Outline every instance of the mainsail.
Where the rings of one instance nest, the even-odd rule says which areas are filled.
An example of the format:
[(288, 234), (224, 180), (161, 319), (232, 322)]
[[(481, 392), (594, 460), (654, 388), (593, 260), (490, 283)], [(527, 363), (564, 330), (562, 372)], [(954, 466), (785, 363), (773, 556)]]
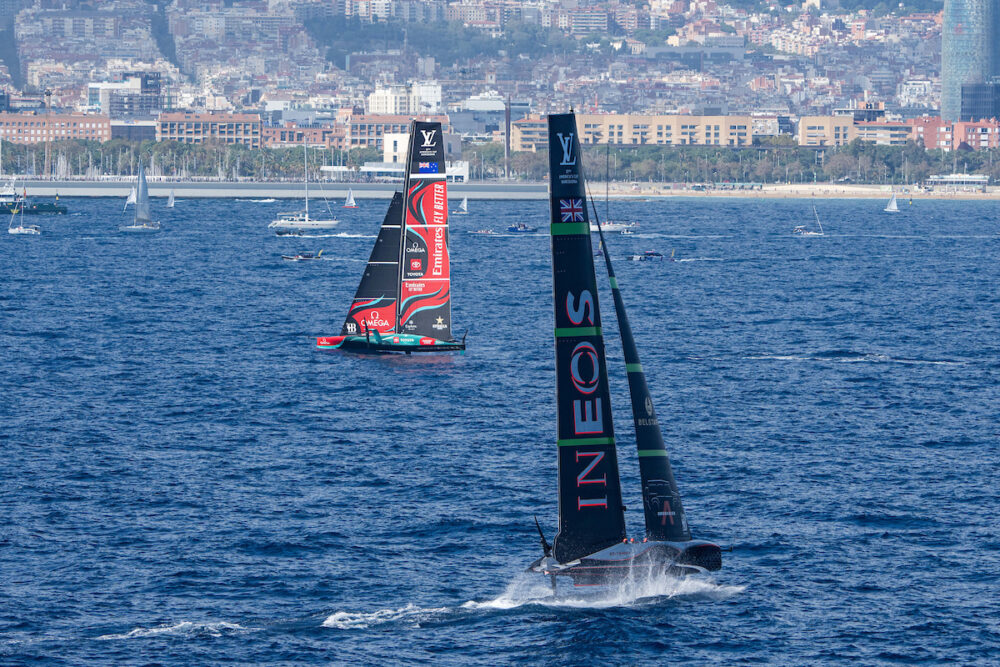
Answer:
[(401, 223), (403, 206), (403, 195), (396, 192), (391, 202), (345, 322), (340, 335), (364, 335), (366, 330), (395, 334), (397, 318), (397, 294), (400, 282), (399, 260)]
[(441, 122), (412, 121), (411, 125), (404, 188), (404, 232), (399, 256), (402, 278), (400, 286), (398, 310), (399, 333), (420, 335), (445, 340), (452, 338), (451, 328), (450, 263), (448, 245), (448, 208), (444, 147)]
[(553, 546), (555, 560), (565, 563), (593, 553), (622, 541), (626, 534), (599, 307), (589, 223), (575, 115), (571, 114), (549, 115), (550, 205), (554, 295), (558, 425), (559, 527)]
[[(630, 392), (641, 479), (644, 516), (647, 539), (680, 542), (691, 540), (691, 535), (682, 505), (680, 496), (664, 444), (662, 435), (616, 277), (611, 261), (610, 252), (603, 252), (604, 259), (611, 287), (622, 343)], [(597, 220), (601, 246), (605, 245), (602, 228)]]
[(138, 169), (138, 185), (135, 203), (135, 223), (139, 224), (143, 223), (147, 223), (151, 221), (148, 191), (143, 165), (140, 163)]

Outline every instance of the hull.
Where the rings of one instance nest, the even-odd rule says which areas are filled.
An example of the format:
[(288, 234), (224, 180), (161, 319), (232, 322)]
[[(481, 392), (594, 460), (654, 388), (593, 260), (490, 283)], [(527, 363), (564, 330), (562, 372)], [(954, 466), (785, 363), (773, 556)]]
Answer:
[(339, 224), (339, 220), (284, 220), (281, 219), (271, 222), (267, 228), (287, 230), (303, 230), (326, 229), (334, 228)]
[(122, 226), (119, 227), (119, 231), (127, 233), (152, 233), (159, 232), (161, 229), (159, 223), (148, 223), (150, 224), (145, 224)]
[[(66, 206), (52, 203), (39, 203), (37, 204), (29, 204), (23, 207), (23, 213), (28, 214), (66, 214), (68, 210)], [(11, 213), (15, 207), (21, 212), (22, 208), (20, 203), (0, 202), (0, 213)]]
[(360, 353), (385, 354), (397, 353), (401, 354), (424, 353), (453, 352), (465, 352), (465, 340), (460, 341), (452, 340), (445, 341), (429, 337), (406, 334), (391, 334), (379, 335), (374, 333), (368, 336), (333, 336), (317, 338), (317, 349), (324, 350), (339, 350)]
[(549, 577), (558, 576), (571, 578), (574, 586), (602, 586), (613, 585), (632, 578), (653, 578), (664, 575), (682, 576), (713, 571), (721, 570), (721, 548), (713, 543), (697, 540), (681, 542), (653, 541), (639, 542), (624, 542), (568, 563), (559, 563), (550, 557), (540, 559), (530, 566), (529, 570)]

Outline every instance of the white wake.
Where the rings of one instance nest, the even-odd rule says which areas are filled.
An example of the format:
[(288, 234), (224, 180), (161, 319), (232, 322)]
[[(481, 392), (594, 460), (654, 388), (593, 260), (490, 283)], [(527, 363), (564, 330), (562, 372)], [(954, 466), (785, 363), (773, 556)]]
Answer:
[(186, 621), (172, 625), (165, 625), (149, 628), (138, 627), (126, 633), (102, 635), (96, 639), (101, 640), (114, 640), (162, 636), (160, 635), (177, 636), (220, 637), (224, 635), (248, 630), (250, 629), (235, 623), (223, 622), (217, 622), (199, 623)]

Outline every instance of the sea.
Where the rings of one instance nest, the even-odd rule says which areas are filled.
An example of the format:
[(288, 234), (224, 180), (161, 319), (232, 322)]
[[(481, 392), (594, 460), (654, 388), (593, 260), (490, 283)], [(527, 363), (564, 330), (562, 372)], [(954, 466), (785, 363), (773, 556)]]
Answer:
[[(121, 235), (121, 200), (63, 198), (70, 214), (34, 217), (43, 235), (0, 239), (0, 665), (278, 665), (987, 664), (1000, 662), (1000, 450), (1000, 203), (900, 198), (900, 213), (883, 213), (884, 200), (687, 198), (597, 202), (602, 219), (640, 223), (636, 234), (607, 237), (692, 531), (725, 547), (722, 570), (709, 575), (627, 582), (611, 589), (552, 591), (524, 568), (541, 555), (534, 516), (550, 541), (557, 525), (553, 312), (547, 202), (471, 201), (468, 215), (451, 217), (454, 333), (468, 334), (466, 355), (358, 357), (315, 350), (315, 336), (338, 334), (388, 202), (364, 199), (356, 210), (329, 203), (342, 223), (326, 236), (278, 239), (266, 225), (297, 202), (193, 199), (152, 203), (162, 233)], [(624, 368), (609, 292), (601, 293), (629, 535), (643, 536), (637, 462)], [(815, 226), (814, 205), (826, 235), (792, 235), (795, 225)], [(281, 254), (321, 251), (321, 261), (286, 262)], [(674, 256), (674, 261), (629, 261), (647, 249)], [(537, 233), (504, 234), (517, 221), (540, 228)]]

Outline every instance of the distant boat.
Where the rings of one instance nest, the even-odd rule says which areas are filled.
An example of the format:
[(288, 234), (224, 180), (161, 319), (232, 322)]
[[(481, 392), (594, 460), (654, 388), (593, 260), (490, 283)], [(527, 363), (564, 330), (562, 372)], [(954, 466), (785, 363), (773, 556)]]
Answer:
[(647, 250), (641, 254), (637, 254), (629, 256), (629, 259), (633, 261), (662, 261), (666, 258), (663, 254), (652, 250)]
[(167, 204), (166, 206), (169, 208), (173, 208), (175, 205), (175, 198), (174, 191), (172, 188), (169, 194)]
[(797, 234), (803, 236), (823, 236), (824, 232), (815, 205), (813, 208), (815, 219), (819, 228), (819, 231), (809, 231), (806, 226), (802, 225), (793, 228), (793, 234)]
[(347, 198), (342, 208), (358, 208), (354, 198), (353, 193), (350, 188), (348, 192)]
[(25, 187), (20, 194), (15, 190), (15, 184), (12, 179), (8, 184), (0, 189), (0, 213), (12, 213), (16, 210), (20, 215), (27, 214), (41, 214), (46, 213), (63, 214), (67, 213), (67, 207), (59, 204), (59, 198), (57, 193), (54, 202), (33, 203), (29, 200)]
[(322, 249), (317, 253), (299, 253), (295, 255), (282, 255), (283, 260), (297, 261), (320, 260), (322, 255), (323, 251)]
[[(36, 225), (24, 225), (23, 220), (23, 208), (13, 208), (11, 215), (11, 219), (8, 228), (8, 233), (14, 235), (41, 235), (40, 227)], [(20, 214), (20, 220), (17, 219)], [(18, 224), (13, 224), (18, 221)]]
[[(611, 222), (603, 223), (602, 221), (601, 227), (604, 232), (630, 234), (637, 230), (639, 224), (634, 222), (629, 223), (617, 222)], [(590, 226), (590, 231), (598, 231), (597, 225), (592, 223)]]
[(468, 202), (467, 197), (464, 197), (456, 210), (452, 211), (453, 214), (464, 215), (468, 214)]
[(899, 212), (896, 195), (894, 192), (884, 210), (886, 212)]
[(140, 162), (138, 170), (138, 179), (137, 188), (133, 191), (135, 195), (134, 200), (134, 218), (132, 224), (119, 227), (119, 231), (134, 233), (142, 233), (157, 232), (161, 230), (160, 222), (151, 219), (148, 189), (143, 165)]
[(506, 230), (507, 232), (518, 233), (525, 233), (536, 232), (538, 228), (536, 227), (531, 227), (522, 222), (508, 226)]
[(293, 213), (282, 213), (268, 225), (268, 228), (280, 230), (293, 229), (325, 229), (335, 227), (340, 222), (336, 218), (324, 219), (311, 218), (309, 214), (308, 165), (308, 148), (304, 145), (304, 170), (305, 174), (304, 183), (305, 188), (304, 205), (304, 210)]
[(468, 232), (469, 234), (484, 235), (494, 235), (497, 233), (493, 229), (489, 228), (485, 228), (487, 229), (471, 230)]
[(576, 118), (571, 113), (548, 116), (549, 154), (563, 157), (550, 160), (550, 209), (554, 311), (556, 412), (558, 477), (558, 531), (550, 546), (536, 518), (543, 554), (527, 569), (548, 578), (555, 594), (558, 579), (571, 579), (574, 586), (599, 586), (619, 583), (631, 577), (640, 582), (669, 573), (683, 575), (719, 570), (722, 564), (721, 547), (692, 537), (617, 280), (606, 247), (605, 260), (620, 335), (630, 395), (640, 482), (638, 509), (645, 522), (643, 537), (628, 538), (612, 412), (612, 393), (603, 331), (610, 329), (608, 321), (601, 317), (587, 210), (587, 191), (580, 168), (581, 159)]
[(465, 351), (465, 340), (455, 340), (452, 334), (450, 256), (448, 242), (448, 207), (442, 127), (440, 122), (411, 121), (403, 192), (394, 195), (380, 229), (366, 267), (339, 335), (317, 338), (317, 348), (323, 350), (340, 350), (363, 353), (424, 353)]

